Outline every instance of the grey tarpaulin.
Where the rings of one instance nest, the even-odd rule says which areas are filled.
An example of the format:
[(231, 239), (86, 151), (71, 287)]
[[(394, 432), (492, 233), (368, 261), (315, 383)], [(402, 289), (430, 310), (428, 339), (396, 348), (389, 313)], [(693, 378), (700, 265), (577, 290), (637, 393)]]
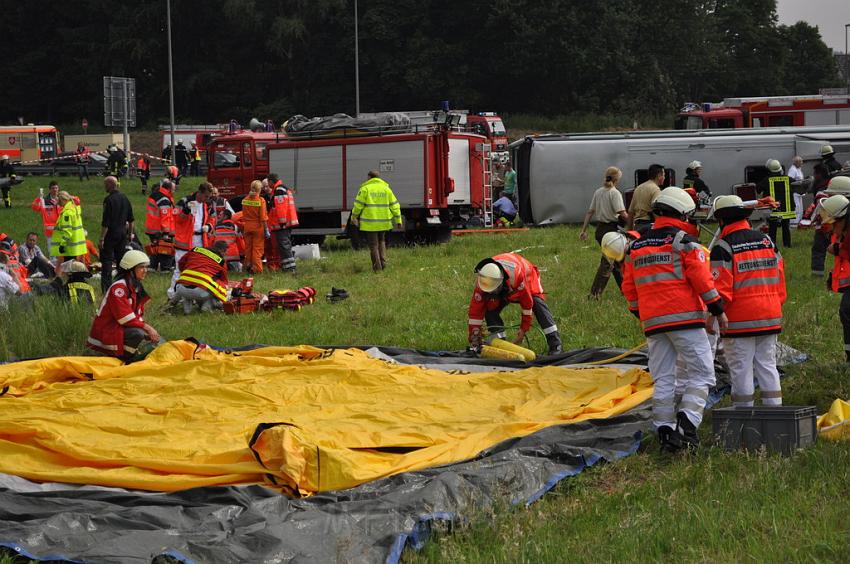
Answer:
[[(304, 499), (290, 499), (262, 486), (200, 488), (173, 493), (152, 493), (100, 487), (34, 483), (14, 476), (0, 475), (0, 546), (9, 547), (30, 558), (104, 562), (148, 562), (161, 553), (186, 561), (215, 562), (321, 562), (336, 561), (397, 562), (405, 546), (420, 547), (427, 538), (431, 521), (472, 518), (495, 502), (532, 503), (558, 482), (602, 460), (611, 461), (634, 453), (649, 422), (649, 410), (645, 407), (615, 418), (550, 427), (528, 436), (502, 442), (469, 461), (394, 476), (342, 491), (329, 492)], [(517, 363), (470, 358), (462, 353), (418, 351), (380, 347), (377, 352), (398, 362), (433, 365), (518, 367)], [(585, 349), (538, 360), (535, 364), (575, 364), (615, 356), (620, 349)], [(646, 354), (634, 353), (618, 363), (645, 366)]]
[(399, 132), (405, 132), (411, 130), (410, 118), (404, 113), (382, 113), (364, 117), (355, 118), (343, 113), (339, 113), (331, 116), (308, 118), (302, 115), (293, 116), (286, 121), (283, 127), (286, 133), (290, 135), (313, 133), (322, 133), (345, 131), (354, 131), (371, 132), (380, 130), (384, 132), (392, 131)]

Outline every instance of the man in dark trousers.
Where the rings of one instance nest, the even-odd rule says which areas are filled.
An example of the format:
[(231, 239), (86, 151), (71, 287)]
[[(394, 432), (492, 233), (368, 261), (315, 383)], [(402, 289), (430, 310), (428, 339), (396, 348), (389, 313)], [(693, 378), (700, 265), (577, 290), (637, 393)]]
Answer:
[(188, 172), (189, 160), (189, 154), (187, 149), (182, 141), (178, 141), (175, 151), (175, 163), (179, 170), (181, 176), (185, 176)]
[(107, 193), (103, 203), (102, 230), (100, 241), (100, 256), (102, 265), (101, 286), (105, 295), (112, 284), (112, 269), (114, 264), (120, 261), (124, 253), (128, 238), (134, 231), (134, 217), (131, 204), (125, 195), (118, 191), (118, 179), (113, 176), (109, 176), (104, 179), (104, 187)]
[(0, 179), (9, 179), (2, 183), (2, 196), (5, 208), (11, 208), (10, 190), (14, 183), (16, 177), (14, 168), (11, 163), (8, 155), (3, 155), (0, 159)]

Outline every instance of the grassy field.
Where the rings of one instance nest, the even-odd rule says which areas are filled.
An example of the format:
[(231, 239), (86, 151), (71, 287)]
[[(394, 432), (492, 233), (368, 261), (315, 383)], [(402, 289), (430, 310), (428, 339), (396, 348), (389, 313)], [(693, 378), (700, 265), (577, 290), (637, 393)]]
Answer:
[[(660, 457), (653, 439), (649, 439), (638, 454), (615, 464), (594, 467), (577, 478), (565, 480), (539, 502), (527, 508), (499, 506), (441, 534), (420, 553), (404, 555), (410, 561), (561, 561), (566, 560), (699, 561), (848, 561), (850, 510), (845, 502), (850, 486), (850, 446), (824, 443), (787, 458), (763, 454), (727, 454), (714, 447), (672, 460)], [(272, 344), (374, 344), (433, 349), (458, 349), (465, 346), (467, 306), (473, 283), (472, 268), (482, 257), (517, 249), (541, 268), (544, 286), (567, 348), (607, 345), (632, 347), (644, 339), (613, 283), (598, 302), (586, 298), (599, 256), (596, 242), (581, 243), (576, 227), (555, 227), (501, 235), (457, 237), (446, 245), (390, 250), (388, 271), (372, 274), (367, 252), (351, 250), (345, 241), (329, 241), (320, 260), (300, 263), (297, 277), (263, 273), (254, 280), (259, 291), (313, 285), (322, 296), (333, 286), (346, 288), (352, 297), (336, 306), (321, 300), (297, 313), (280, 312), (232, 317), (221, 315), (170, 316), (161, 312), (168, 278), (151, 273), (145, 285), (153, 296), (146, 318), (167, 338), (194, 337), (217, 345)], [(794, 247), (785, 251), (789, 298), (785, 308), (786, 330), (781, 340), (812, 355), (811, 362), (790, 368), (783, 385), (786, 405), (816, 405), (821, 413), (836, 397), (850, 397), (850, 372), (844, 363), (837, 309), (838, 297), (825, 291), (823, 280), (809, 275), (810, 233), (794, 232)], [(45, 300), (31, 312), (0, 313), (0, 360), (81, 353), (93, 312), (84, 308), (70, 309)], [(28, 230), (38, 230), (38, 216), (27, 207), (47, 178), (29, 178), (13, 192), (14, 209), (0, 209), (0, 229), (21, 241)], [(103, 194), (100, 182), (80, 183), (74, 178), (63, 178), (62, 187), (82, 197), (86, 226), (96, 241)], [(122, 183), (142, 221), (143, 200), (135, 180)], [(545, 351), (545, 339), (532, 331), (532, 343), (539, 352)], [(518, 322), (518, 308), (507, 309), (508, 324)], [(183, 193), (196, 183), (187, 178)], [(702, 429), (708, 440), (709, 417)]]

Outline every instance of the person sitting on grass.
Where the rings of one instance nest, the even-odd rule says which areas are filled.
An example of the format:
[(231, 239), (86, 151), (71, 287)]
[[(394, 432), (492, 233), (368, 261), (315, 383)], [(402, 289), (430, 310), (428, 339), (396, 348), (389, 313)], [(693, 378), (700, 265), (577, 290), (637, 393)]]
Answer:
[(220, 307), (226, 300), (227, 270), (225, 258), (228, 245), (225, 241), (218, 240), (214, 243), (212, 248), (196, 247), (184, 255), (179, 262), (180, 275), (175, 286), (176, 297), (181, 299), (185, 315), (192, 313), (196, 303), (200, 306), (202, 312), (212, 311), (214, 307)]
[(0, 309), (5, 309), (8, 305), (8, 303), (20, 295), (20, 288), (17, 282), (17, 275), (8, 271), (9, 256), (4, 253), (0, 252)]
[(141, 359), (162, 341), (159, 333), (143, 319), (146, 302), (150, 299), (142, 284), (147, 272), (150, 260), (144, 252), (132, 250), (125, 253), (119, 262), (118, 275), (116, 281), (109, 286), (94, 320), (87, 341), (87, 347), (109, 356), (114, 356), (126, 362)]

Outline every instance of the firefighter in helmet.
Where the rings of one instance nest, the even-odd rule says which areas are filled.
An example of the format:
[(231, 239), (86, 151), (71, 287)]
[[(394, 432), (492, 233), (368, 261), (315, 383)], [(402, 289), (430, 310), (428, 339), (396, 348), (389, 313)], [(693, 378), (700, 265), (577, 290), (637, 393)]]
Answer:
[(769, 221), (769, 234), (772, 241), (777, 242), (776, 236), (780, 224), (782, 228), (783, 247), (791, 248), (791, 241), (790, 220), (796, 218), (790, 184), (790, 178), (784, 173), (781, 163), (775, 159), (768, 159), (765, 164), (768, 174), (758, 183), (757, 188), (760, 197), (770, 197), (779, 203), (779, 207), (771, 213)]
[(821, 156), (822, 162), (827, 168), (830, 174), (834, 172), (842, 169), (842, 167), (835, 157), (835, 151), (831, 145), (824, 145), (821, 149)]
[[(706, 331), (708, 312), (716, 318), (721, 329), (725, 328), (727, 322), (722, 301), (710, 273), (707, 254), (697, 238), (688, 233), (693, 230), (687, 221), (696, 208), (693, 199), (679, 187), (668, 187), (657, 196), (652, 205), (652, 212), (656, 219), (651, 228), (631, 244), (625, 259), (622, 290), (632, 313), (640, 319), (648, 342), (650, 371), (654, 381), (653, 404), (653, 420), (663, 452), (672, 452), (699, 444), (697, 429), (701, 423), (709, 389), (715, 381), (711, 344)], [(681, 359), (687, 367), (681, 385), (684, 393), (680, 399), (676, 397), (677, 377), (677, 359)]]
[(521, 324), (514, 343), (520, 344), (531, 327), (532, 315), (536, 318), (547, 340), (550, 354), (557, 354), (563, 351), (558, 328), (546, 303), (538, 268), (525, 258), (515, 253), (505, 253), (480, 261), (475, 269), (477, 280), (468, 311), (468, 334), (470, 342), (474, 347), (481, 343), (481, 326), (485, 321), (491, 334), (498, 338), (505, 338), (505, 328), (500, 313), (509, 303), (518, 303), (522, 309), (521, 316)]

